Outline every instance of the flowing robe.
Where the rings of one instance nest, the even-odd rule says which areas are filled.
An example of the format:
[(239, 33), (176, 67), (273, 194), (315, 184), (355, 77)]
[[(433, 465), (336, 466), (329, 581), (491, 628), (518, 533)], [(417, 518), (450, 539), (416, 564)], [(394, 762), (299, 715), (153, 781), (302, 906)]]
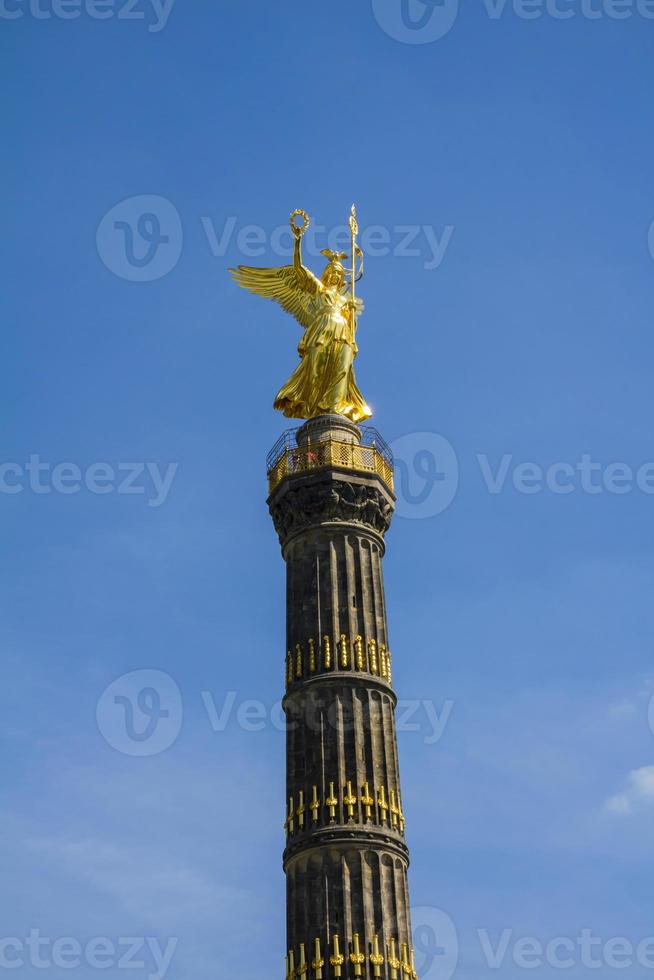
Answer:
[(321, 286), (310, 300), (310, 322), (298, 346), (300, 364), (275, 398), (274, 407), (290, 418), (312, 418), (322, 414), (340, 414), (355, 422), (369, 418), (372, 414), (356, 383), (353, 364), (357, 352), (352, 313), (347, 304), (349, 299), (335, 287)]

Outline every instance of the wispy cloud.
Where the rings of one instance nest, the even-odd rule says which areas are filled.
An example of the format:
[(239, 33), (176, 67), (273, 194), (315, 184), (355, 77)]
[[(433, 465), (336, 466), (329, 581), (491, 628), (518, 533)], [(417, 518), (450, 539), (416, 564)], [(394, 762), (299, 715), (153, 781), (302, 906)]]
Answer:
[(125, 911), (158, 929), (168, 929), (173, 923), (179, 925), (179, 912), (182, 907), (186, 918), (215, 919), (217, 909), (229, 907), (237, 914), (247, 912), (253, 897), (249, 889), (221, 884), (205, 873), (177, 859), (170, 853), (164, 857), (155, 848), (149, 849), (141, 843), (136, 846), (116, 844), (111, 838), (89, 837), (80, 839), (45, 837), (29, 841), (31, 847), (66, 869), (68, 875), (80, 882), (85, 882), (118, 901)]
[(627, 700), (625, 700), (611, 706), (609, 709), (610, 718), (616, 721), (621, 721), (630, 719), (638, 716), (638, 707), (633, 703)]
[[(0, 812), (0, 824), (18, 893), (0, 903), (2, 918), (18, 936), (37, 926), (45, 933), (78, 936), (153, 936), (177, 942), (170, 980), (179, 976), (211, 977), (226, 948), (244, 949), (254, 941), (270, 948), (270, 957), (275, 958), (276, 929), (282, 935), (281, 913), (270, 913), (271, 895), (284, 893), (281, 873), (274, 877), (279, 853), (270, 837), (270, 822), (261, 820), (260, 809), (254, 805), (261, 793), (268, 799), (272, 789), (262, 768), (234, 752), (230, 765), (224, 764), (220, 742), (214, 741), (208, 754), (205, 743), (190, 736), (192, 752), (172, 752), (144, 767), (99, 749), (94, 766), (74, 764), (65, 752), (58, 756), (36, 786), (30, 782), (14, 797), (12, 808)], [(47, 813), (32, 804), (38, 788), (48, 800)], [(51, 890), (59, 897), (55, 906), (40, 898)], [(256, 965), (243, 973), (244, 980), (254, 980)], [(243, 847), (243, 833), (253, 840), (251, 847)]]
[(605, 803), (605, 810), (610, 813), (618, 815), (629, 815), (642, 806), (654, 806), (654, 765), (639, 768), (630, 772), (627, 778), (627, 785), (624, 791), (609, 798)]

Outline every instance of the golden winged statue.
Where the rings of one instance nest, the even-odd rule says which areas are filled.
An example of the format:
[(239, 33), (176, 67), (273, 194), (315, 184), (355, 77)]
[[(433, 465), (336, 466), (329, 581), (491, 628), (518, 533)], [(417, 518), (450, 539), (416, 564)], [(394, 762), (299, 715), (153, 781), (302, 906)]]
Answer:
[[(329, 260), (319, 280), (302, 262), (301, 238), (309, 226), (309, 216), (299, 208), (292, 213), (290, 222), (294, 238), (294, 264), (276, 268), (264, 268), (241, 266), (229, 270), (238, 284), (256, 294), (277, 302), (298, 321), (304, 332), (298, 346), (300, 364), (274, 399), (274, 407), (290, 418), (310, 419), (323, 414), (339, 414), (356, 423), (372, 416), (372, 412), (356, 384), (353, 364), (358, 349), (356, 343), (357, 316), (363, 311), (363, 304), (355, 295), (355, 282), (361, 277), (363, 269), (363, 254), (356, 241), (358, 230), (354, 205), (350, 219), (352, 237), (351, 271), (347, 272), (343, 263), (348, 255), (326, 249), (321, 252)], [(304, 224), (296, 224), (299, 216)]]

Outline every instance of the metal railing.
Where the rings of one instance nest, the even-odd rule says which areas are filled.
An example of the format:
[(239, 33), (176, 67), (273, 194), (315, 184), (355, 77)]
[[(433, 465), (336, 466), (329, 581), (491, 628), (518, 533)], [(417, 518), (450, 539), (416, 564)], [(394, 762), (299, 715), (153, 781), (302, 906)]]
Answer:
[(329, 466), (333, 466), (356, 471), (376, 473), (393, 491), (393, 458), (391, 450), (376, 430), (371, 427), (361, 427), (362, 441), (360, 445), (348, 443), (332, 439), (326, 439), (299, 447), (296, 438), (297, 428), (285, 431), (267, 456), (267, 470), (270, 494), (285, 477)]

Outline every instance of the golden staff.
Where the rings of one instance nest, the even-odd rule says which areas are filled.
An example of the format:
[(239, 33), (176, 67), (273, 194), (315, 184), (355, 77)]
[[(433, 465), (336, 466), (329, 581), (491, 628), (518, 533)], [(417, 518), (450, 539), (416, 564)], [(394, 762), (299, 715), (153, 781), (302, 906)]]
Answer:
[(351, 294), (353, 325), (356, 330), (356, 320), (355, 307), (356, 294), (355, 285), (357, 277), (356, 270), (356, 261), (357, 255), (362, 256), (362, 252), (358, 245), (356, 240), (359, 233), (359, 228), (357, 218), (356, 206), (353, 203), (349, 220), (351, 235), (352, 254), (351, 257), (352, 264), (351, 275)]

